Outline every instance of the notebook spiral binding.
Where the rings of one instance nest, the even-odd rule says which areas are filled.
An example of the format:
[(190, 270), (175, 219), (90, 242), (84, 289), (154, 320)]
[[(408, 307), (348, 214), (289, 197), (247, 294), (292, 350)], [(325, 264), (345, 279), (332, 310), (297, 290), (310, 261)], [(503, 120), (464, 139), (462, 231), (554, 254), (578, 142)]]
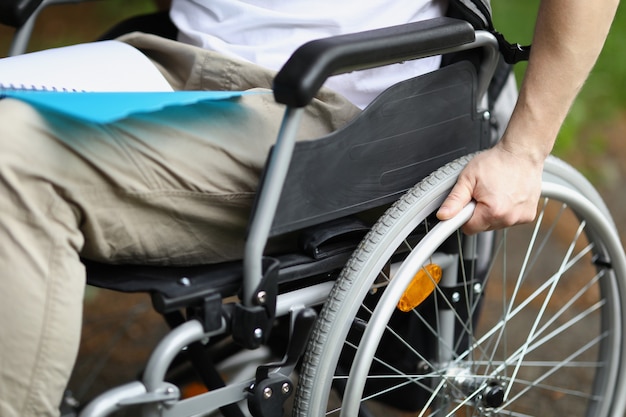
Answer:
[(85, 92), (85, 90), (81, 90), (72, 88), (66, 88), (50, 87), (42, 85), (26, 84), (16, 84), (12, 83), (6, 84), (0, 82), (0, 94), (4, 91), (39, 91), (62, 92)]

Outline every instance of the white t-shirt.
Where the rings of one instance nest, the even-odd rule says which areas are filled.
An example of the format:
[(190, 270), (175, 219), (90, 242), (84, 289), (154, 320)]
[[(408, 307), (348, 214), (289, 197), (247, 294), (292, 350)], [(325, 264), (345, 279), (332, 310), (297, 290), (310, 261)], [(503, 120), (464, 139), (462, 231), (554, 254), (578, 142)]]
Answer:
[[(275, 70), (279, 70), (294, 50), (308, 41), (329, 36), (373, 29), (418, 21), (443, 15), (447, 6), (447, 0), (173, 0), (170, 16), (180, 31), (179, 40), (236, 57)], [(358, 106), (362, 108), (387, 87), (402, 80), (437, 69), (440, 62), (439, 56), (420, 60), (332, 77), (325, 85), (341, 93)]]

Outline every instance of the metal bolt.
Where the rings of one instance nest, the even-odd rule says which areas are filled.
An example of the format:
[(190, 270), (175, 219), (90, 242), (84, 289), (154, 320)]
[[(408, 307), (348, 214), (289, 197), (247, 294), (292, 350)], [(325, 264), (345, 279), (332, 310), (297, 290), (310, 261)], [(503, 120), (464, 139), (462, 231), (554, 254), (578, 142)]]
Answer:
[(431, 369), (429, 364), (425, 361), (420, 361), (417, 366), (418, 372), (425, 373), (429, 371)]
[(183, 286), (190, 286), (191, 284), (191, 283), (190, 279), (186, 277), (183, 277), (179, 279), (178, 283)]
[(485, 111), (484, 113), (483, 111), (483, 119), (486, 121), (491, 119), (491, 115), (489, 111)]
[(260, 328), (256, 328), (254, 331), (254, 337), (257, 339), (261, 339), (263, 336), (263, 330)]
[(267, 300), (267, 295), (266, 291), (259, 291), (257, 295), (257, 300), (259, 303), (260, 304), (265, 304)]
[(458, 292), (454, 292), (452, 295), (452, 302), (454, 303), (458, 303), (460, 301), (461, 297), (460, 293)]
[(477, 294), (481, 293), (483, 288), (483, 287), (481, 283), (475, 283), (473, 287), (474, 293)]
[(291, 388), (289, 383), (287, 382), (285, 382), (282, 386), (282, 393), (286, 395), (287, 394), (290, 392), (290, 388)]
[(266, 387), (263, 391), (263, 395), (264, 399), (268, 399), (272, 397), (273, 393), (272, 389), (270, 387)]

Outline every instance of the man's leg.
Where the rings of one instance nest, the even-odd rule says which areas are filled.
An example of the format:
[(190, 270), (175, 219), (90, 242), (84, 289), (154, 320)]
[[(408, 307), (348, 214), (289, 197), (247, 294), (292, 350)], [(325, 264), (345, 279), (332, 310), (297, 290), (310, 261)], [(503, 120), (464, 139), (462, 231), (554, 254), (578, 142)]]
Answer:
[[(260, 167), (271, 141), (264, 134), (273, 135), (280, 121), (279, 117), (258, 118), (257, 112), (235, 102), (202, 105), (184, 114), (175, 109), (158, 114), (129, 119), (112, 126), (99, 126), (78, 122), (53, 114), (40, 114), (21, 102), (3, 99), (0, 103), (0, 267), (3, 289), (0, 293), (0, 313), (4, 320), (0, 328), (0, 415), (21, 417), (54, 415), (75, 357), (80, 333), (84, 271), (78, 255), (104, 261), (170, 264), (213, 262), (241, 257), (244, 230), (253, 198)], [(241, 133), (245, 126), (255, 126), (256, 137), (251, 132)], [(264, 106), (258, 95), (250, 106)]]
[[(253, 196), (260, 162), (247, 158), (245, 150), (230, 149), (222, 135), (232, 128), (233, 115), (245, 122), (247, 112), (234, 102), (198, 107), (203, 117), (164, 112), (156, 120), (148, 116), (124, 121), (114, 126), (99, 126), (80, 123), (52, 114), (42, 116), (23, 103), (3, 99), (0, 104), (0, 265), (3, 289), (0, 293), (0, 313), (4, 320), (0, 328), (0, 415), (21, 417), (54, 415), (75, 357), (80, 333), (84, 272), (78, 254), (95, 259), (117, 262), (184, 264), (196, 262), (213, 262), (240, 257), (243, 235)], [(211, 112), (213, 141), (206, 141), (192, 132), (201, 130), (196, 121), (208, 118)], [(251, 137), (230, 134), (232, 142), (255, 140)], [(262, 150), (249, 143), (248, 149), (262, 155)], [(264, 123), (267, 131), (273, 132), (276, 123)]]
[(64, 201), (63, 192), (38, 174), (36, 165), (50, 149), (36, 145), (40, 138), (29, 139), (38, 122), (32, 116), (32, 110), (23, 105), (0, 100), (0, 253), (0, 271), (2, 291), (0, 291), (0, 316), (2, 320), (0, 327), (0, 415), (5, 417), (54, 415), (76, 354), (80, 331), (84, 273), (78, 254), (83, 245), (83, 238), (78, 229), (80, 218), (78, 211)]
[[(241, 257), (243, 236), (260, 172), (280, 124), (283, 108), (274, 104), (272, 94), (260, 93), (237, 100), (198, 105), (190, 109), (171, 108), (149, 115), (139, 115), (111, 125), (95, 125), (72, 120), (56, 114), (36, 111), (27, 105), (13, 100), (0, 100), (0, 271), (3, 289), (0, 293), (0, 312), (4, 321), (0, 327), (0, 417), (54, 416), (77, 351), (80, 330), (84, 272), (79, 256), (112, 262), (179, 264), (222, 261)], [(255, 74), (256, 69), (240, 68), (241, 63), (225, 63), (212, 54), (193, 61), (191, 73), (205, 82), (212, 77), (219, 84), (245, 89), (258, 79), (272, 79), (266, 74)], [(323, 134), (338, 120), (347, 120), (358, 111), (348, 105), (347, 113), (336, 112), (341, 98), (315, 104), (304, 120), (302, 136), (313, 137)], [(324, 123), (319, 122), (319, 115), (326, 115)]]

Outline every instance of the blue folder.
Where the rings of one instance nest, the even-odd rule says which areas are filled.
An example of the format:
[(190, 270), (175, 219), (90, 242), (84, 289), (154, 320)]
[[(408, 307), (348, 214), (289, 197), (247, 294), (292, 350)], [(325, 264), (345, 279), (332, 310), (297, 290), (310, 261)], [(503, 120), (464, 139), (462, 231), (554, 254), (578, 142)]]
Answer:
[(258, 92), (212, 91), (143, 92), (75, 92), (53, 91), (0, 90), (0, 97), (10, 97), (24, 101), (36, 107), (59, 112), (77, 118), (96, 123), (106, 124), (125, 118), (134, 114), (154, 112), (172, 106), (186, 106), (201, 102), (236, 99), (246, 94), (258, 94)]

